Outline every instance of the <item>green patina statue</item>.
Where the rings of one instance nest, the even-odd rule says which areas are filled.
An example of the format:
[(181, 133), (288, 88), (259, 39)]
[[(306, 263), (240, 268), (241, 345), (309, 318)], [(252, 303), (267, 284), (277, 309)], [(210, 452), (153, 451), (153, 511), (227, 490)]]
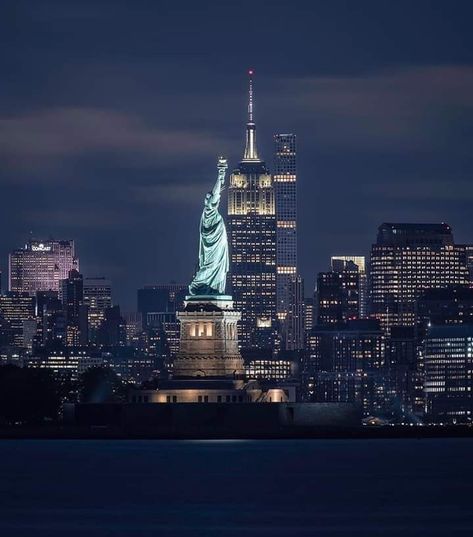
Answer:
[(219, 211), (221, 192), (224, 188), (225, 176), (228, 165), (226, 159), (220, 157), (218, 163), (218, 175), (217, 180), (211, 192), (206, 195), (200, 223), (199, 268), (189, 287), (190, 296), (217, 296), (224, 295), (227, 275), (229, 268), (229, 260), (227, 235), (224, 221)]

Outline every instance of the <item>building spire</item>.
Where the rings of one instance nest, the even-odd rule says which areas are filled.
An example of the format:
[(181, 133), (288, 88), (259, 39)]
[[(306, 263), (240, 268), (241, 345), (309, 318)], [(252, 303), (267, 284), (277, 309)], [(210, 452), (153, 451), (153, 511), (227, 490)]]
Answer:
[(256, 146), (256, 128), (253, 117), (253, 75), (254, 73), (253, 69), (249, 69), (248, 73), (249, 79), (249, 90), (248, 97), (249, 95), (248, 106), (248, 119), (246, 129), (246, 143), (243, 161), (246, 162), (251, 161), (256, 162), (260, 161), (257, 151)]
[(253, 78), (252, 80), (253, 74), (253, 70), (250, 69), (248, 73), (249, 77), (249, 94), (248, 115), (248, 121), (249, 123), (253, 123)]

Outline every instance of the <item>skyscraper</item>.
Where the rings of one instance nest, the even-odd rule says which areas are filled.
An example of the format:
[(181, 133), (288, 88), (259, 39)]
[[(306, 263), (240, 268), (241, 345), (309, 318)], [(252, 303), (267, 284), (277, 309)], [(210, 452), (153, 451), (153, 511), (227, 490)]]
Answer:
[(367, 317), (367, 296), (368, 292), (367, 287), (367, 277), (365, 265), (365, 256), (346, 256), (331, 256), (331, 263), (332, 271), (342, 274), (343, 285), (347, 292), (347, 303), (350, 311), (347, 317), (354, 317), (363, 318)]
[(297, 205), (296, 136), (292, 134), (275, 134), (274, 139), (274, 168), (273, 181), (275, 196), (276, 220), (276, 256), (277, 274), (276, 278), (277, 286), (277, 316), (280, 321), (284, 321), (291, 308), (290, 299), (290, 293), (291, 283), (297, 275)]
[(365, 415), (369, 415), (381, 408), (384, 397), (384, 382), (383, 371), (385, 355), (385, 338), (378, 321), (364, 319), (322, 326), (315, 326), (309, 334), (307, 352), (304, 358), (302, 376), (303, 397), (308, 401), (329, 402), (358, 402), (363, 404)]
[(465, 246), (455, 245), (451, 227), (446, 224), (402, 224), (384, 223), (379, 228), (377, 242), (372, 247), (371, 252), (369, 285), (371, 314), (379, 319), (384, 330), (389, 331), (391, 326), (413, 326), (415, 322), (415, 301), (423, 291), (429, 289), (444, 288), (454, 285), (469, 285), (469, 279)]
[(9, 291), (27, 293), (34, 296), (37, 291), (59, 291), (60, 281), (67, 278), (70, 270), (79, 268), (79, 262), (75, 255), (74, 241), (70, 240), (60, 241), (53, 240), (41, 241), (31, 239), (22, 249), (15, 250), (9, 254)]
[(305, 331), (304, 292), (304, 284), (301, 276), (293, 276), (290, 281), (288, 287), (289, 287), (288, 302), (289, 307), (284, 323), (283, 337), (285, 342), (285, 346), (286, 350), (293, 351), (304, 349), (305, 337)]
[(89, 339), (93, 342), (95, 342), (98, 330), (105, 318), (105, 311), (112, 306), (112, 289), (110, 280), (104, 277), (84, 278), (83, 289), (83, 302), (88, 308)]
[(87, 311), (87, 307), (83, 302), (84, 293), (83, 292), (83, 276), (77, 270), (73, 269), (69, 272), (68, 278), (61, 281), (60, 291), (59, 294), (61, 299), (66, 320), (66, 345), (71, 346), (86, 345), (88, 342)]
[(473, 377), (471, 372), (473, 364), (473, 325), (469, 324), (453, 325), (433, 326), (429, 328), (423, 343), (424, 387), (427, 417), (429, 421), (444, 423), (448, 422), (452, 423), (471, 423), (473, 412)]
[(337, 272), (320, 272), (317, 276), (316, 290), (317, 304), (317, 324), (323, 325), (340, 323), (346, 319), (347, 301), (347, 293), (343, 285), (343, 275)]
[(4, 328), (10, 332), (10, 339), (12, 344), (19, 347), (25, 346), (24, 333), (24, 326), (25, 322), (35, 319), (35, 298), (27, 293), (13, 292), (8, 292), (0, 297), (0, 314), (6, 325)]
[(231, 285), (236, 309), (242, 312), (242, 320), (240, 326), (240, 343), (243, 348), (254, 347), (264, 348), (272, 346), (276, 329), (276, 219), (275, 196), (273, 181), (264, 161), (260, 159), (256, 145), (256, 128), (253, 115), (253, 72), (249, 70), (249, 92), (248, 119), (246, 129), (246, 144), (243, 159), (231, 175), (228, 194), (228, 228), (230, 237), (231, 257)]
[(157, 359), (160, 363), (158, 368), (171, 369), (173, 360), (179, 350), (180, 332), (180, 324), (177, 318), (176, 312), (184, 307), (184, 300), (189, 291), (187, 285), (172, 283), (167, 284), (149, 285), (137, 291), (137, 308), (142, 320), (142, 325), (144, 332), (141, 336), (140, 347), (143, 343), (148, 353), (153, 347)]

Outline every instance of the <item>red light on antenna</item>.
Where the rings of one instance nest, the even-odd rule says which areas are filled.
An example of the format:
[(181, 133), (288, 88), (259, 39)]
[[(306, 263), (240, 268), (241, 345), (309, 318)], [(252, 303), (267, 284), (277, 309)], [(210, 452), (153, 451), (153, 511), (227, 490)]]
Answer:
[(254, 73), (255, 72), (251, 69), (249, 69), (248, 73), (249, 75), (253, 75)]

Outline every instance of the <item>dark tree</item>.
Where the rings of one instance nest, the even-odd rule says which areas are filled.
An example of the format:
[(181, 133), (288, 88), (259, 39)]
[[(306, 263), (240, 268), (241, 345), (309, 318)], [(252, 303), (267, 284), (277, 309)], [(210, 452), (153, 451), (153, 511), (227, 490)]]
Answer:
[(58, 386), (51, 371), (46, 369), (22, 368), (12, 365), (0, 366), (0, 421), (5, 424), (26, 423), (39, 423), (44, 421), (57, 419), (60, 406), (60, 398)]
[(80, 401), (87, 403), (95, 403), (110, 402), (125, 401), (127, 394), (127, 385), (121, 379), (112, 369), (105, 367), (92, 367), (82, 374), (79, 381), (79, 387)]

